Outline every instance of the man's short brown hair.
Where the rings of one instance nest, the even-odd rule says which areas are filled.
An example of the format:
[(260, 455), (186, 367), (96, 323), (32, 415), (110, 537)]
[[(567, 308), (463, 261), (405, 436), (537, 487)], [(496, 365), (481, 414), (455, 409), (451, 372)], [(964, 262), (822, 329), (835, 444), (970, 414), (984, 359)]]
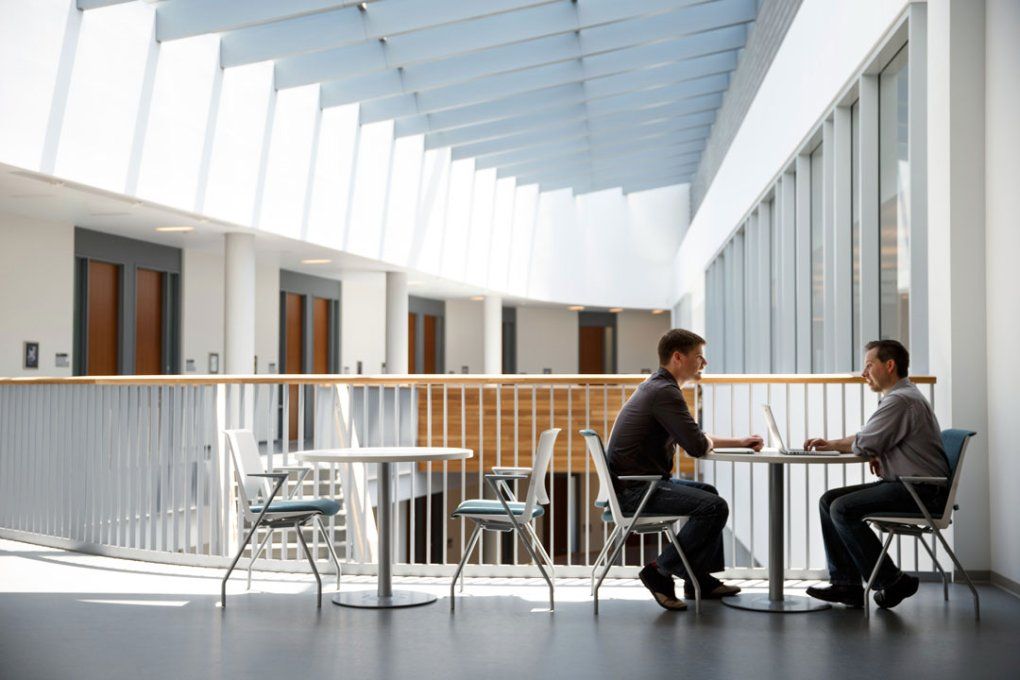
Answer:
[(683, 354), (687, 354), (692, 350), (706, 344), (706, 340), (697, 334), (687, 330), (678, 328), (667, 331), (660, 339), (658, 345), (658, 353), (660, 365), (664, 366), (668, 363), (673, 353), (678, 351)]
[(898, 377), (903, 378), (908, 377), (909, 359), (909, 354), (906, 348), (898, 341), (890, 339), (876, 340), (867, 343), (865, 347), (865, 351), (876, 350), (876, 357), (883, 363), (890, 360), (894, 361), (896, 368)]

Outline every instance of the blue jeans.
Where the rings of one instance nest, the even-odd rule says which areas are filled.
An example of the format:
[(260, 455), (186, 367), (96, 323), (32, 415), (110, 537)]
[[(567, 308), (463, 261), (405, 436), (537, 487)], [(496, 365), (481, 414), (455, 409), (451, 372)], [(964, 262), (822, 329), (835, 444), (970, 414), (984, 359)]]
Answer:
[[(677, 534), (677, 539), (689, 561), (695, 576), (701, 584), (711, 583), (709, 573), (722, 570), (724, 566), (722, 531), (728, 519), (728, 505), (713, 486), (700, 482), (676, 479), (657, 481), (656, 488), (642, 512), (642, 516), (653, 514), (688, 516), (688, 520)], [(668, 542), (656, 561), (659, 567), (689, 581), (681, 559), (672, 542)], [(642, 485), (620, 491), (618, 495), (622, 510), (627, 513), (632, 513), (636, 510), (647, 487)]]
[[(836, 585), (860, 585), (869, 578), (881, 552), (882, 543), (863, 518), (871, 515), (902, 513), (908, 515), (919, 515), (919, 509), (904, 485), (899, 482), (879, 481), (870, 483), (829, 490), (821, 497), (819, 506), (823, 536), (831, 582)], [(940, 516), (946, 501), (946, 488), (925, 484), (915, 486), (919, 496), (934, 517)], [(880, 590), (888, 586), (899, 577), (900, 571), (887, 554), (881, 563), (873, 588)]]

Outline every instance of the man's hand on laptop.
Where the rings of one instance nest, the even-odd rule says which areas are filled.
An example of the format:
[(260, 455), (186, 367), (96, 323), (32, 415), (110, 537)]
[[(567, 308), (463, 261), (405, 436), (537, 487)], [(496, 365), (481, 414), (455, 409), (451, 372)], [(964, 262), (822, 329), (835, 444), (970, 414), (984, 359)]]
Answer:
[(804, 443), (804, 449), (811, 451), (834, 451), (842, 453), (850, 453), (852, 449), (853, 436), (841, 439), (809, 438)]

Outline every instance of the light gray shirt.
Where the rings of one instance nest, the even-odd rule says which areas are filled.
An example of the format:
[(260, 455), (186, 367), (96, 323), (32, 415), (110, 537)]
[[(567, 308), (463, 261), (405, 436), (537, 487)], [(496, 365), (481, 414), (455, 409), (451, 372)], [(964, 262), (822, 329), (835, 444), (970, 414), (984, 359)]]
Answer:
[(912, 382), (907, 378), (902, 378), (881, 399), (878, 407), (854, 440), (852, 453), (878, 459), (882, 479), (894, 481), (900, 476), (923, 476), (948, 477), (949, 469), (941, 438), (941, 432), (932, 407)]

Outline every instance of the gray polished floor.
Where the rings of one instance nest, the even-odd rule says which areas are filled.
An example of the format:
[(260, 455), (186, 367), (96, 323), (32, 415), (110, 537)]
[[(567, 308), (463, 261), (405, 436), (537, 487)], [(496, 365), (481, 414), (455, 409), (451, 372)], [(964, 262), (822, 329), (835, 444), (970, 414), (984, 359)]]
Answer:
[[(781, 679), (898, 677), (911, 678), (1020, 678), (1020, 600), (994, 587), (982, 586), (982, 621), (975, 623), (969, 594), (963, 586), (953, 586), (950, 602), (944, 604), (939, 586), (925, 583), (918, 595), (891, 611), (876, 611), (867, 622), (859, 610), (835, 609), (821, 613), (780, 615), (739, 611), (709, 601), (701, 615), (661, 611), (635, 581), (615, 582), (604, 588), (602, 614), (594, 617), (584, 581), (569, 578), (558, 583), (556, 613), (547, 612), (546, 591), (537, 580), (470, 579), (453, 615), (444, 596), (435, 605), (396, 611), (355, 610), (333, 606), (325, 595), (322, 611), (316, 611), (309, 577), (260, 573), (255, 592), (245, 592), (243, 572), (236, 577), (226, 611), (217, 607), (218, 572), (95, 557), (0, 540), (0, 679), (128, 678), (452, 678), (619, 678), (674, 677)], [(445, 593), (441, 579), (397, 579), (397, 587)], [(344, 589), (371, 589), (371, 578), (344, 578)]]

